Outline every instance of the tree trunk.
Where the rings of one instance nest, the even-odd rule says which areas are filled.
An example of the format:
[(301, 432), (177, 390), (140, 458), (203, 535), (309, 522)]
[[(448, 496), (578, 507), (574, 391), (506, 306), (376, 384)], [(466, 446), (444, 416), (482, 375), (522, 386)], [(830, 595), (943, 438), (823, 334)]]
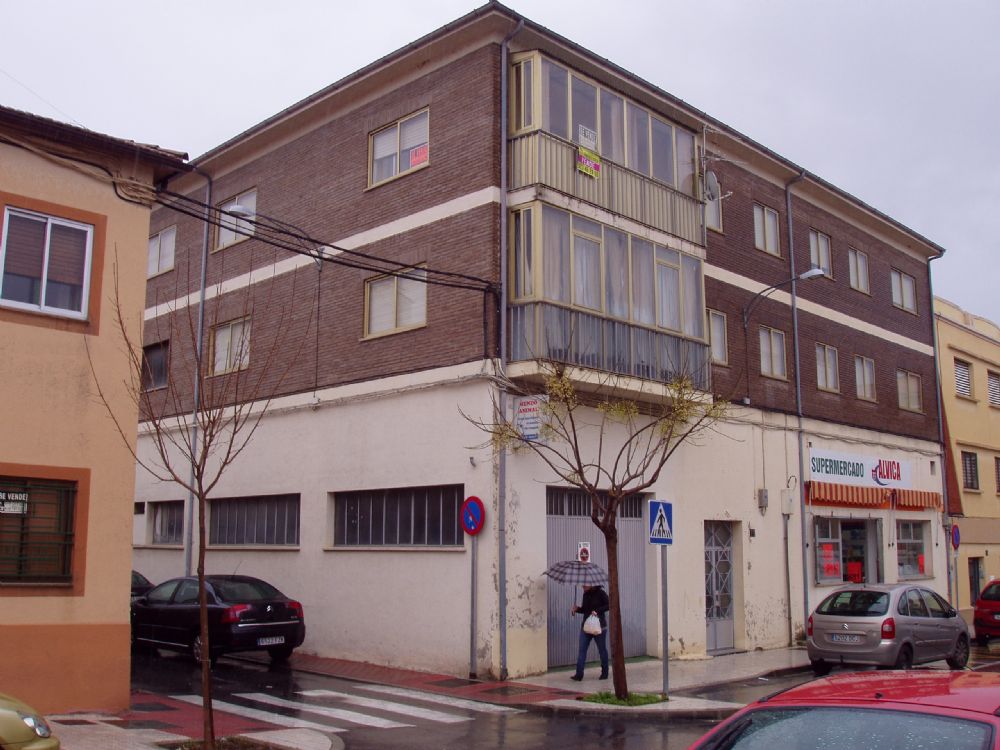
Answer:
[(205, 541), (205, 498), (200, 492), (198, 497), (199, 511), (199, 548), (197, 569), (199, 585), (199, 630), (202, 647), (201, 652), (202, 695), (203, 701), (203, 750), (215, 750), (214, 717), (212, 702), (211, 663), (207, 608), (207, 601), (204, 576), (206, 542)]
[(605, 540), (608, 565), (609, 593), (609, 614), (610, 656), (614, 692), (618, 699), (625, 700), (628, 696), (627, 675), (626, 675), (621, 613), (619, 577), (617, 554), (617, 530), (612, 520), (610, 527), (601, 527)]

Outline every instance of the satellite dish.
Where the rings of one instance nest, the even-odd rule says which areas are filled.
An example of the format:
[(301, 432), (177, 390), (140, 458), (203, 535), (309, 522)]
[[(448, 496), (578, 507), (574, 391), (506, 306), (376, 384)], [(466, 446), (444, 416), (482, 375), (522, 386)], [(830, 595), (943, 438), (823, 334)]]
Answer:
[(717, 177), (713, 171), (710, 170), (706, 172), (704, 179), (704, 197), (706, 201), (711, 202), (717, 200), (720, 195), (720, 186)]

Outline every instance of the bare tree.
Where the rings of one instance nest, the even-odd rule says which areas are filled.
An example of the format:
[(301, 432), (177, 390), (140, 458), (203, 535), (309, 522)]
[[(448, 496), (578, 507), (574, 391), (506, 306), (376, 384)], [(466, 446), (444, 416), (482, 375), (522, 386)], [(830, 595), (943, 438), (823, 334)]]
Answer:
[[(142, 468), (159, 481), (174, 483), (186, 491), (197, 505), (200, 632), (192, 645), (193, 655), (200, 661), (202, 678), (204, 748), (216, 749), (211, 688), (211, 658), (205, 586), (206, 506), (210, 494), (251, 441), (306, 341), (314, 320), (310, 303), (305, 323), (291, 340), (286, 329), (292, 316), (288, 308), (297, 299), (295, 284), (301, 269), (286, 275), (223, 294), (219, 286), (208, 302), (179, 306), (154, 320), (144, 337), (155, 344), (168, 342), (170, 357), (163, 362), (167, 375), (165, 383), (160, 383), (144, 348), (142, 321), (129, 322), (122, 308), (116, 259), (114, 273), (114, 319), (129, 360), (129, 371), (123, 385), (139, 414), (139, 438), (152, 446), (153, 457), (147, 457), (131, 441), (137, 427), (114, 412), (105, 391), (120, 384), (102, 383), (91, 358), (90, 364), (97, 391), (125, 445)], [(252, 351), (250, 347), (251, 330), (257, 322)]]
[(604, 536), (609, 570), (610, 635), (614, 693), (620, 700), (628, 697), (622, 632), (616, 520), (622, 499), (652, 487), (678, 448), (711, 428), (725, 414), (729, 404), (697, 389), (691, 376), (679, 376), (667, 383), (649, 383), (640, 397), (626, 388), (626, 377), (605, 373), (593, 377), (593, 371), (575, 370), (565, 363), (537, 359), (541, 380), (515, 381), (501, 374), (494, 377), (500, 391), (515, 396), (542, 396), (541, 425), (537, 437), (525, 436), (496, 399), (491, 422), (464, 417), (489, 434), (495, 450), (529, 450), (542, 460), (558, 480), (585, 493), (591, 500), (591, 519)]

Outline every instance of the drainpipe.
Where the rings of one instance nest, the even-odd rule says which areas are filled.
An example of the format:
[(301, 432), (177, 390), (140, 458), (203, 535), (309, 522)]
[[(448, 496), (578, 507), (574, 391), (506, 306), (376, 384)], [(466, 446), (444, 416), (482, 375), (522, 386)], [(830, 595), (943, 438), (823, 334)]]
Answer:
[[(941, 521), (943, 530), (947, 531), (949, 524), (945, 521), (950, 507), (949, 503), (945, 462), (947, 455), (947, 447), (945, 442), (939, 346), (934, 303), (933, 280), (930, 271), (930, 263), (941, 258), (943, 253), (938, 253), (928, 260), (928, 285), (931, 310), (930, 318), (932, 334), (935, 365), (935, 396), (937, 404), (938, 438), (940, 453), (939, 461), (940, 465), (943, 504)], [(948, 582), (948, 598), (958, 610), (958, 567), (957, 552), (950, 549), (950, 537), (945, 533), (946, 566)], [(953, 574), (955, 578), (953, 590)]]
[(185, 576), (192, 575), (194, 496), (193, 488), (195, 481), (195, 454), (198, 432), (198, 423), (199, 401), (201, 396), (202, 362), (204, 331), (204, 320), (207, 279), (207, 263), (209, 252), (213, 183), (209, 174), (196, 166), (192, 169), (206, 179), (206, 195), (202, 253), (201, 260), (198, 315), (195, 346), (195, 362), (196, 370), (193, 387), (193, 401), (190, 434), (190, 447), (191, 467), (187, 508), (185, 523)]
[[(797, 274), (795, 266), (794, 225), (792, 213), (792, 187), (806, 176), (804, 170), (785, 184), (786, 216), (788, 235), (790, 276), (793, 280), (790, 289), (793, 332), (793, 353), (795, 373), (795, 396), (797, 427), (798, 464), (800, 512), (801, 555), (803, 594), (803, 628), (809, 617), (809, 594), (807, 549), (807, 526), (805, 517), (806, 505), (805, 484), (803, 480), (805, 469), (805, 455), (800, 364), (800, 353), (797, 302)], [(791, 600), (789, 597), (789, 631), (793, 634), (791, 611)]]
[[(507, 361), (507, 279), (508, 255), (507, 178), (508, 162), (508, 65), (509, 43), (524, 26), (524, 19), (520, 18), (517, 25), (503, 40), (501, 47), (500, 113), (500, 235), (499, 362), (501, 374), (505, 374)], [(507, 609), (505, 507), (506, 503), (506, 450), (501, 450), (498, 457), (498, 488), (497, 495), (499, 606), (500, 669), (499, 680), (506, 680), (508, 675), (507, 658)], [(498, 406), (502, 414), (506, 414), (507, 404), (506, 392), (502, 388), (498, 394)]]

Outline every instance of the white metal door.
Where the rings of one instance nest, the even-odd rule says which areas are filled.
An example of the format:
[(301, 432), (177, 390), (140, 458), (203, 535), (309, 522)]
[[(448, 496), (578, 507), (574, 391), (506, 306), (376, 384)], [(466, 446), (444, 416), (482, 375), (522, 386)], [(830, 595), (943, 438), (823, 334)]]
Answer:
[(705, 521), (705, 562), (706, 610), (706, 647), (709, 653), (734, 649), (733, 582), (733, 541), (732, 526), (729, 522)]

